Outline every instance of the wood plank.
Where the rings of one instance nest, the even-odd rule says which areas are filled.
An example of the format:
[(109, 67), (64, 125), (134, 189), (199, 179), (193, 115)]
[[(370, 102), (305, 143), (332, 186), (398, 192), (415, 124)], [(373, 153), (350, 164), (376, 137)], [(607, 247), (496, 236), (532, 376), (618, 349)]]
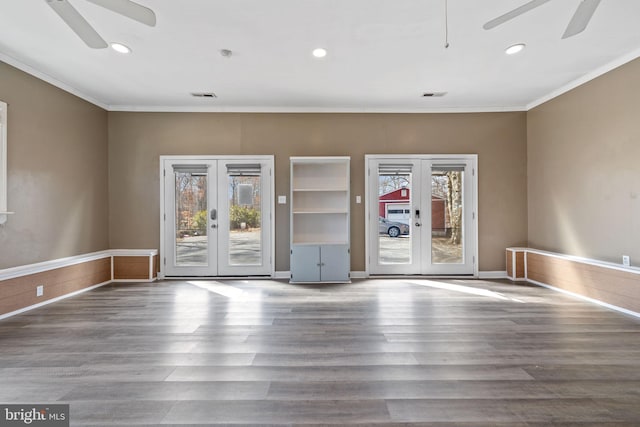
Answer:
[(150, 271), (149, 263), (150, 261), (148, 256), (113, 256), (114, 268), (114, 279), (119, 280), (149, 280), (149, 269)]
[(30, 401), (59, 401), (71, 404), (71, 425), (256, 424), (300, 425), (371, 425), (508, 426), (578, 425), (583, 426), (635, 426), (640, 418), (640, 320), (537, 286), (514, 286), (506, 281), (456, 280), (354, 280), (351, 285), (297, 286), (274, 280), (217, 280), (216, 286), (239, 292), (225, 295), (182, 281), (161, 281), (152, 283), (112, 284), (0, 321), (0, 401), (7, 403)]
[(521, 279), (526, 277), (525, 272), (525, 252), (521, 251), (517, 251), (515, 254), (516, 258), (516, 276), (515, 276), (517, 279)]

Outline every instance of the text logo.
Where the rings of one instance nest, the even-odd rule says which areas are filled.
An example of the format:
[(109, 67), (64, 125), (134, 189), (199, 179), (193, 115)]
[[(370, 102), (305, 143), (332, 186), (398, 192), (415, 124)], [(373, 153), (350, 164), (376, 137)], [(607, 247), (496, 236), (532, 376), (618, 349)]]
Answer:
[(16, 404), (4, 405), (0, 404), (0, 427), (25, 426), (52, 427), (69, 427), (69, 404), (57, 404), (53, 405), (41, 404)]

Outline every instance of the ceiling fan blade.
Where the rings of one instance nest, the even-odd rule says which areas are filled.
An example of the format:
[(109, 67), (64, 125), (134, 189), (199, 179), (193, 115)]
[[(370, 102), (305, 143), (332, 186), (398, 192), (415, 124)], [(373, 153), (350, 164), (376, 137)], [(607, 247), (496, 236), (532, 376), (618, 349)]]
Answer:
[(156, 15), (151, 9), (129, 0), (87, 0), (90, 2), (100, 6), (109, 10), (149, 26), (154, 27), (156, 24)]
[(582, 0), (567, 27), (562, 37), (564, 39), (571, 37), (584, 31), (591, 19), (601, 0)]
[(488, 30), (498, 26), (519, 16), (546, 3), (551, 0), (532, 0), (525, 4), (492, 20), (489, 21), (483, 25), (484, 30)]
[(60, 17), (80, 38), (89, 48), (100, 49), (108, 47), (107, 43), (67, 0), (46, 0), (49, 5)]

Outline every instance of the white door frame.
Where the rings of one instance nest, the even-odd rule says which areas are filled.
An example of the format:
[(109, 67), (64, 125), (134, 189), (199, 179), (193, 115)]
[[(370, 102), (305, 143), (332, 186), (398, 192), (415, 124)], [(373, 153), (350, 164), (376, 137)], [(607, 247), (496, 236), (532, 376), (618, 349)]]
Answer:
[[(404, 155), (392, 154), (389, 155), (379, 154), (372, 155), (368, 154), (365, 157), (365, 267), (365, 276), (369, 278), (371, 274), (370, 269), (372, 257), (371, 248), (373, 232), (372, 227), (371, 215), (378, 216), (378, 210), (372, 211), (370, 196), (370, 172), (370, 165), (372, 160), (389, 160), (393, 161), (408, 160), (414, 162), (424, 160), (433, 161), (442, 164), (454, 164), (457, 162), (464, 162), (472, 166), (470, 190), (471, 189), (471, 200), (473, 228), (472, 236), (473, 242), (473, 247), (471, 251), (473, 255), (473, 277), (477, 278), (479, 274), (478, 211), (478, 158), (477, 154), (458, 155), (453, 154), (449, 155), (411, 154)], [(430, 208), (431, 204), (429, 199), (429, 203), (424, 202), (422, 208), (423, 212), (429, 212), (429, 220), (430, 218)], [(428, 276), (440, 276), (455, 277), (457, 273), (449, 274), (435, 273)], [(469, 277), (467, 274), (463, 277)], [(431, 228), (431, 224), (427, 225)], [(375, 231), (377, 234), (377, 226)]]
[(270, 251), (269, 258), (270, 263), (269, 276), (274, 278), (275, 274), (275, 190), (274, 155), (268, 155), (192, 155), (162, 155), (159, 160), (160, 202), (160, 263), (160, 271), (158, 275), (159, 279), (164, 279), (166, 270), (165, 265), (166, 259), (165, 255), (167, 250), (166, 243), (165, 223), (164, 219), (166, 214), (165, 209), (166, 204), (165, 195), (165, 172), (164, 167), (165, 161), (172, 161), (193, 163), (224, 160), (248, 163), (259, 161), (267, 164), (269, 168), (269, 178), (264, 184), (269, 186), (268, 190), (270, 195), (268, 202), (270, 211), (270, 217), (261, 219), (264, 225), (268, 224), (270, 241), (268, 250)]

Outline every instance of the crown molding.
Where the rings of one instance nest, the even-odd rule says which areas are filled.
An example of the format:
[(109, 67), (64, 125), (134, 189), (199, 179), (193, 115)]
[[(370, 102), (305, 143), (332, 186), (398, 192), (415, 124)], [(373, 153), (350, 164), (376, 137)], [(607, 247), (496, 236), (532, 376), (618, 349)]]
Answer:
[(570, 82), (559, 88), (554, 90), (532, 102), (526, 106), (526, 112), (561, 95), (570, 91), (615, 69), (640, 57), (640, 48), (627, 54), (617, 58), (610, 62)]
[(103, 103), (92, 97), (63, 82), (24, 63), (4, 53), (0, 52), (0, 61), (4, 62), (20, 70), (54, 86), (84, 100), (105, 110), (109, 110), (108, 105)]

